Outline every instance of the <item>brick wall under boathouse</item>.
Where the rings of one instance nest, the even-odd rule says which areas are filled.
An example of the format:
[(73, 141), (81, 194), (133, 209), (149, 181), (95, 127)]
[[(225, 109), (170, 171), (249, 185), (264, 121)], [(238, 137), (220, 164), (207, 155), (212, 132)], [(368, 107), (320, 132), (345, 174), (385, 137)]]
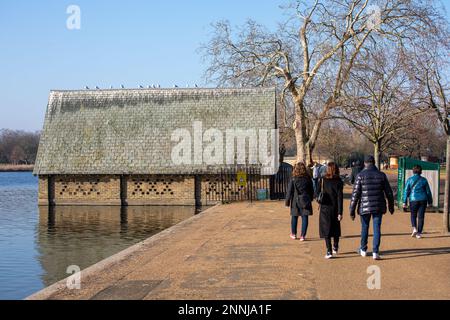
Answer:
[(195, 180), (194, 176), (182, 175), (139, 175), (137, 176), (131, 176), (127, 177), (127, 204), (132, 206), (135, 205), (172, 205), (195, 206), (196, 202), (195, 195)]
[(56, 176), (39, 176), (39, 205), (49, 205), (49, 198), (56, 205), (91, 205), (95, 206), (104, 205), (112, 206), (125, 204), (133, 206), (146, 205), (171, 205), (194, 206), (196, 202), (195, 199), (195, 176), (158, 175), (142, 175), (122, 177), (115, 175), (89, 175), (85, 176), (63, 175)]
[(269, 176), (248, 176), (247, 186), (239, 186), (235, 175), (203, 175), (199, 176), (200, 183), (198, 192), (196, 192), (195, 176), (191, 175), (133, 175), (129, 176), (107, 175), (58, 175), (56, 176), (39, 176), (38, 201), (39, 205), (49, 205), (49, 199), (55, 205), (61, 205), (100, 206), (104, 205), (111, 206), (127, 205), (132, 206), (152, 205), (165, 206), (178, 206), (213, 205), (225, 201), (243, 201), (257, 198), (257, 189), (265, 188), (270, 191)]
[(39, 176), (39, 205), (49, 205), (49, 199), (53, 199), (53, 204), (58, 205), (121, 205), (120, 188), (120, 176), (112, 175), (59, 175), (55, 176)]

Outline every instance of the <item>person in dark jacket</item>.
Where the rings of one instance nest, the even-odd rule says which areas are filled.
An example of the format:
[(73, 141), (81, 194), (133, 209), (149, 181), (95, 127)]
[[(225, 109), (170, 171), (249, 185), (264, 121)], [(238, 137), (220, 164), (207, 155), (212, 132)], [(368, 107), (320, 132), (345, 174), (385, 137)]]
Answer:
[(391, 214), (394, 214), (394, 198), (393, 193), (386, 175), (378, 170), (375, 164), (374, 156), (368, 156), (365, 160), (365, 169), (357, 176), (353, 190), (350, 208), (350, 214), (353, 221), (355, 218), (355, 213), (358, 207), (358, 213), (361, 218), (362, 229), (361, 236), (361, 245), (358, 251), (361, 256), (366, 256), (368, 240), (369, 225), (372, 217), (373, 219), (374, 236), (373, 241), (373, 256), (374, 260), (380, 260), (379, 249), (381, 241), (381, 227), (383, 215), (387, 212), (385, 196), (388, 201), (388, 207)]
[[(319, 232), (321, 238), (325, 239), (327, 251), (325, 258), (329, 259), (333, 257), (333, 254), (337, 255), (339, 247), (339, 239), (341, 235), (341, 222), (343, 215), (343, 182), (340, 177), (339, 168), (334, 162), (330, 162), (327, 167), (327, 172), (319, 187), (318, 193), (322, 192), (323, 196), (320, 205)], [(333, 247), (332, 244), (332, 237), (333, 239)]]
[(290, 207), (291, 221), (291, 239), (296, 240), (297, 238), (297, 228), (299, 215), (302, 217), (302, 228), (300, 241), (305, 241), (307, 233), (309, 218), (309, 216), (313, 214), (312, 203), (314, 192), (312, 180), (304, 163), (297, 163), (294, 167), (292, 180), (290, 181), (286, 197), (286, 207)]
[(408, 198), (410, 203), (411, 217), (411, 221), (413, 229), (412, 237), (416, 237), (417, 239), (421, 239), (424, 226), (425, 216), (425, 212), (428, 205), (433, 205), (433, 199), (429, 184), (426, 178), (422, 177), (422, 166), (415, 166), (413, 169), (413, 173), (414, 175), (407, 180), (403, 196), (403, 208), (407, 209), (407, 204)]

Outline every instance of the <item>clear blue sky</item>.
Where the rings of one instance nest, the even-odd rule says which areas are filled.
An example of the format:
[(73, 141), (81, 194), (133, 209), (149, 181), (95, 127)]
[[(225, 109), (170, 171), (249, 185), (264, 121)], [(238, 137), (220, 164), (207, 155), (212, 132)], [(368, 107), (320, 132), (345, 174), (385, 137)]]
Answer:
[[(283, 13), (278, 6), (288, 1), (236, 0), (174, 0), (170, 1), (150, 0), (107, 1), (103, 0), (43, 0), (37, 1), (1, 0), (0, 8), (0, 128), (22, 129), (30, 131), (41, 129), (49, 91), (53, 89), (81, 89), (85, 86), (107, 88), (111, 85), (118, 87), (122, 84), (129, 88), (159, 83), (163, 86), (203, 84), (202, 75), (204, 68), (197, 50), (209, 37), (211, 23), (225, 18), (238, 25), (249, 17), (272, 28), (281, 18)], [(70, 30), (66, 29), (67, 7), (73, 3), (81, 8), (81, 30)], [(447, 8), (450, 8), (450, 0), (445, 0)]]

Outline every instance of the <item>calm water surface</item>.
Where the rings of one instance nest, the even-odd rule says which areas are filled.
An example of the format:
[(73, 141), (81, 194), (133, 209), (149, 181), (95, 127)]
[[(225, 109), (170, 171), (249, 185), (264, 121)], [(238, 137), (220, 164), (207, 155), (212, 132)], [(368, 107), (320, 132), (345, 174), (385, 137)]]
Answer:
[(0, 299), (21, 299), (70, 275), (66, 273), (68, 266), (76, 265), (83, 269), (188, 218), (195, 214), (195, 208), (187, 207), (131, 207), (127, 208), (113, 207), (57, 207), (52, 209), (37, 206), (37, 178), (30, 173), (0, 173)]

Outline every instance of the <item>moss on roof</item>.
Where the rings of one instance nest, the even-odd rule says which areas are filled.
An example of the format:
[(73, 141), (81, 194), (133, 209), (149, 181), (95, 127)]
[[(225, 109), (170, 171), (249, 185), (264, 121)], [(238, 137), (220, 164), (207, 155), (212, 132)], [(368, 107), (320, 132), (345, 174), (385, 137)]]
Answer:
[(187, 174), (195, 172), (207, 173), (220, 168), (207, 166), (174, 166), (171, 160), (171, 152), (174, 144), (171, 140), (171, 135), (174, 130), (179, 128), (192, 130), (193, 121), (202, 121), (204, 130), (214, 128), (221, 130), (240, 128), (271, 129), (276, 127), (276, 101), (274, 88), (248, 88), (243, 89), (160, 89), (51, 91), (34, 172), (39, 175), (60, 174)]

